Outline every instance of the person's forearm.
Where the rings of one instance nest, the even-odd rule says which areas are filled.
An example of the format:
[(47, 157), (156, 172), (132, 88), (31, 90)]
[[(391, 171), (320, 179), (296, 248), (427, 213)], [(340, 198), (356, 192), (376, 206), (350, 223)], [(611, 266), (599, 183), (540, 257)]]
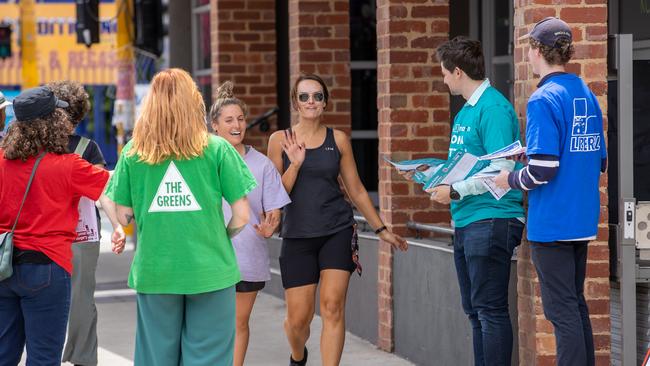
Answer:
[(114, 229), (120, 226), (117, 216), (117, 212), (115, 203), (111, 200), (106, 195), (102, 194), (99, 199), (99, 201), (111, 224)]
[(227, 228), (226, 228), (228, 236), (231, 238), (235, 236), (241, 232), (249, 221), (247, 219), (245, 220), (234, 215), (228, 224)]
[(228, 224), (226, 228), (229, 237), (231, 238), (235, 236), (240, 232), (241, 232), (248, 222), (249, 220), (249, 213), (250, 209), (246, 197), (245, 197), (238, 200), (231, 204), (232, 217)]
[(529, 191), (546, 184), (554, 178), (559, 168), (559, 161), (558, 157), (547, 155), (530, 155), (528, 165), (521, 169), (510, 173), (508, 177), (508, 183), (511, 188), (520, 190)]
[(300, 167), (292, 163), (289, 166), (282, 175), (282, 182), (285, 189), (287, 193), (291, 193), (293, 187), (296, 181), (299, 171)]
[(373, 230), (376, 230), (384, 225), (371, 200), (364, 187), (361, 191), (355, 194), (350, 194), (349, 196), (356, 208), (359, 210)]
[[(488, 191), (487, 187), (483, 184), (481, 180), (477, 179), (472, 179), (472, 177), (467, 178), (469, 179), (452, 184), (453, 188), (460, 194), (461, 198), (468, 196), (475, 195), (479, 195), (484, 193)], [(502, 159), (498, 159), (492, 161), (490, 165), (480, 172), (497, 170), (503, 170), (512, 171), (515, 166), (515, 162), (510, 160)]]

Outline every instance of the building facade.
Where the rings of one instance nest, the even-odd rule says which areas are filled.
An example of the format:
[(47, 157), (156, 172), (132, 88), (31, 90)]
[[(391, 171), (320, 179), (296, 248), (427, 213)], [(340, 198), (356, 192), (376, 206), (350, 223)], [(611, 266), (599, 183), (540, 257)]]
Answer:
[[(264, 152), (270, 132), (291, 126), (292, 114), (288, 97), (291, 83), (300, 72), (320, 73), (330, 86), (332, 98), (326, 113), (325, 124), (347, 131), (351, 137), (362, 180), (375, 199), (385, 223), (398, 233), (412, 239), (411, 254), (393, 253), (389, 246), (366, 234), (362, 255), (372, 267), (361, 279), (353, 278), (348, 310), (348, 328), (375, 343), (379, 348), (399, 354), (419, 364), (469, 364), (470, 343), (467, 323), (461, 311), (447, 237), (413, 229), (413, 223), (449, 226), (448, 207), (432, 204), (427, 195), (395, 174), (388, 166), (380, 163), (382, 155), (400, 159), (447, 155), (451, 122), (463, 101), (449, 95), (435, 57), (435, 48), (450, 37), (464, 35), (483, 40), (487, 73), (493, 84), (512, 101), (525, 131), (526, 102), (539, 82), (526, 60), (527, 43), (517, 39), (528, 32), (536, 22), (548, 16), (560, 17), (572, 26), (577, 53), (567, 69), (581, 76), (598, 98), (609, 125), (610, 163), (615, 163), (601, 179), (601, 222), (597, 240), (590, 244), (585, 292), (591, 313), (598, 365), (619, 364), (621, 357), (618, 288), (615, 247), (618, 204), (610, 190), (617, 177), (613, 119), (616, 115), (616, 71), (612, 71), (612, 34), (625, 33), (634, 34), (634, 87), (635, 163), (638, 168), (635, 192), (638, 200), (648, 200), (642, 171), (647, 158), (641, 146), (648, 137), (647, 103), (649, 99), (648, 53), (650, 9), (649, 1), (551, 0), (482, 1), (300, 0), (194, 0), (191, 9), (180, 10), (180, 0), (170, 0), (170, 65), (191, 68), (208, 101), (221, 82), (232, 79), (236, 86), (236, 94), (250, 105), (251, 120), (277, 107), (265, 132), (254, 126), (248, 133), (249, 142)], [(551, 324), (543, 316), (538, 282), (527, 243), (523, 243), (518, 252), (511, 296), (516, 325), (518, 350), (513, 357), (520, 365), (549, 365), (554, 363), (555, 345)], [(638, 359), (648, 347), (648, 285), (637, 285)], [(276, 277), (269, 291), (282, 294)], [(443, 358), (437, 350), (452, 354)], [(277, 253), (277, 238), (271, 246)]]
[[(91, 97), (91, 102), (95, 107), (85, 121), (79, 127), (77, 132), (92, 138), (99, 144), (109, 167), (113, 167), (117, 160), (116, 140), (111, 121), (116, 79), (116, 43), (117, 23), (115, 16), (118, 11), (114, 0), (101, 0), (98, 5), (99, 41), (90, 47), (77, 43), (75, 0), (42, 1), (34, 1), (34, 17), (36, 22), (35, 51), (36, 75), (31, 75), (39, 85), (60, 80), (73, 80), (85, 86)], [(20, 2), (11, 0), (0, 0), (0, 24), (11, 26), (12, 55), (8, 58), (0, 59), (0, 90), (11, 99), (17, 95), (23, 87), (23, 81), (20, 36)], [(12, 113), (10, 106), (7, 121), (11, 121)]]

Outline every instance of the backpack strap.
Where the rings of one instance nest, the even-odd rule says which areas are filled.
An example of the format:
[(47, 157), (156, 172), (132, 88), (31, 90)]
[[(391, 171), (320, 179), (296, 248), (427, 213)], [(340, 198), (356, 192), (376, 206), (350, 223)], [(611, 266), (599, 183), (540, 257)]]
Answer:
[(17, 216), (13, 226), (11, 230), (11, 233), (13, 233), (16, 227), (24, 204), (32, 183), (36, 170), (42, 159), (45, 155), (45, 152), (42, 152), (38, 157), (36, 160), (34, 165), (29, 179), (27, 185)]
[(78, 154), (76, 155), (82, 156), (86, 150), (91, 140), (85, 137), (81, 136), (79, 141), (73, 153)]

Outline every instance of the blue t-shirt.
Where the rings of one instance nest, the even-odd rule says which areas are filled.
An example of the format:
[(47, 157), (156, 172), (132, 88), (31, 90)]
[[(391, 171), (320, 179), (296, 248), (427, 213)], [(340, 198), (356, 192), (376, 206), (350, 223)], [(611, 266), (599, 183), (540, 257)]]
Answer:
[(590, 239), (596, 237), (600, 211), (599, 181), (601, 162), (607, 156), (603, 130), (602, 112), (595, 96), (580, 78), (572, 74), (559, 74), (546, 79), (533, 94), (527, 103), (527, 124), (526, 135), (528, 155), (542, 154), (557, 156), (559, 160), (559, 168), (555, 177), (548, 183), (529, 192), (528, 223), (528, 241), (547, 242), (565, 240)]

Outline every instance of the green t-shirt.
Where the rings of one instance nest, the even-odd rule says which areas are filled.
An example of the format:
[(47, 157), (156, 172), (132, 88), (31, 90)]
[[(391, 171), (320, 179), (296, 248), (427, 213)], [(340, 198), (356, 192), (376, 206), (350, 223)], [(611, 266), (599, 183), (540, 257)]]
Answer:
[(150, 165), (139, 161), (138, 155), (127, 156), (131, 143), (125, 146), (106, 191), (107, 196), (119, 205), (133, 207), (137, 229), (138, 242), (129, 277), (129, 286), (141, 293), (176, 294), (194, 294), (214, 291), (232, 286), (241, 280), (233, 247), (226, 231), (222, 209), (222, 197), (231, 203), (243, 197), (257, 185), (255, 179), (236, 150), (223, 138), (210, 136), (208, 144), (202, 156), (188, 160), (168, 160), (156, 165)]
[[(488, 86), (476, 101), (474, 96), (463, 107), (455, 117), (453, 126), (449, 152), (450, 158), (458, 149), (477, 156), (491, 153), (520, 139), (519, 123), (513, 108), (509, 101), (499, 92), (495, 88)], [(463, 227), (480, 220), (492, 218), (514, 218), (525, 217), (522, 202), (522, 193), (517, 190), (512, 190), (498, 201), (488, 192), (478, 195), (469, 195), (464, 197), (459, 201), (451, 201), (451, 213), (456, 227)]]

